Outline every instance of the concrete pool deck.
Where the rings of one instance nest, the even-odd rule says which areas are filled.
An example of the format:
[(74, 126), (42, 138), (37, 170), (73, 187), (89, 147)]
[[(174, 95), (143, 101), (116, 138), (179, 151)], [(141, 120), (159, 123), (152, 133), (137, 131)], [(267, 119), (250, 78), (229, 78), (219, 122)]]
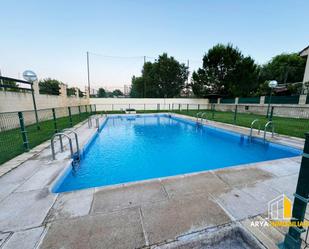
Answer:
[[(50, 192), (50, 187), (70, 161), (68, 152), (56, 153), (57, 160), (51, 162), (50, 142), (46, 142), (32, 150), (4, 164), (0, 168), (0, 244), (0, 248), (24, 248), (124, 248), (177, 248), (177, 243), (202, 233), (206, 233), (214, 228), (234, 224), (240, 225), (267, 248), (276, 248), (276, 244), (283, 240), (286, 229), (250, 227), (251, 220), (266, 220), (267, 202), (283, 193), (292, 199), (296, 187), (301, 157), (288, 158), (203, 172), (144, 181), (56, 194)], [(85, 144), (97, 129), (87, 127), (87, 122), (76, 127), (81, 145)], [(305, 140), (282, 136), (274, 138), (276, 142), (301, 148)], [(209, 121), (209, 125), (248, 134), (248, 129)]]

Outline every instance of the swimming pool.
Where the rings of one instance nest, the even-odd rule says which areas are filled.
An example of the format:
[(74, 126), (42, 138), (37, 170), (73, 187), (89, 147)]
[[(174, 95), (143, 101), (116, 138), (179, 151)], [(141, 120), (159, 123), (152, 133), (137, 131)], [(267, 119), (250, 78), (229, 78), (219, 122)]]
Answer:
[(58, 181), (53, 188), (52, 192), (62, 192), (88, 188), (136, 181), (182, 174), (228, 167), (238, 165), (301, 155), (301, 151), (296, 149), (272, 143), (265, 143), (259, 139), (249, 140), (247, 136), (212, 127), (205, 125), (201, 125), (189, 120), (163, 114), (158, 115), (115, 116), (108, 117), (98, 133), (86, 147), (79, 167), (75, 172), (70, 168)]

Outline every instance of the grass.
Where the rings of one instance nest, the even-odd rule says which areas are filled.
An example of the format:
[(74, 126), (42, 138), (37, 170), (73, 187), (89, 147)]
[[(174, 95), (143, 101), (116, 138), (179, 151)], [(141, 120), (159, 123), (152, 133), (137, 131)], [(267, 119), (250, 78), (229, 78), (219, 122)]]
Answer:
[[(0, 132), (0, 164), (1, 164), (22, 153), (25, 151), (22, 138), (20, 128), (15, 128), (17, 129), (13, 129), (6, 131)], [(29, 148), (32, 148), (51, 138), (55, 132), (55, 128), (53, 120), (43, 121), (39, 122), (40, 129), (38, 131), (36, 124), (27, 125), (26, 127), (27, 135), (29, 143)], [(64, 117), (56, 119), (57, 129), (59, 131), (65, 128), (71, 127), (69, 117)], [(88, 118), (89, 114), (87, 113), (83, 113), (80, 115), (72, 115), (72, 126), (73, 126), (82, 121)]]
[[(237, 113), (236, 122), (234, 122), (234, 112), (226, 112), (214, 111), (214, 116), (210, 110), (202, 111), (207, 113), (206, 117), (207, 119), (223, 123), (234, 124), (245, 127), (251, 127), (251, 122), (255, 119), (260, 119), (261, 123), (261, 128), (263, 129), (268, 120), (265, 115), (261, 115), (245, 113)], [(280, 117), (273, 117), (273, 121), (275, 128), (275, 132), (281, 134), (303, 138), (304, 138), (304, 133), (309, 131), (309, 120), (307, 119), (296, 118)], [(187, 115), (195, 117), (197, 113), (203, 110), (190, 110), (188, 111), (173, 111), (176, 113)]]

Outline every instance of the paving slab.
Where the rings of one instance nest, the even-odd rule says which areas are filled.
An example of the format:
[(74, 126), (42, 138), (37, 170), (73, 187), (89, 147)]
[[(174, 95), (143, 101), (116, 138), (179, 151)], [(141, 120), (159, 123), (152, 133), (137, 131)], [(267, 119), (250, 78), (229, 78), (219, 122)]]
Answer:
[(181, 177), (167, 178), (161, 181), (170, 197), (186, 195), (194, 193), (210, 193), (213, 195), (218, 194), (224, 192), (229, 189), (228, 185), (211, 172), (207, 172), (205, 173), (196, 174), (190, 175), (186, 175)]
[(143, 183), (129, 184), (125, 186), (119, 186), (112, 188), (102, 188), (95, 192), (94, 197), (92, 212), (99, 213), (109, 212), (121, 209), (144, 204), (148, 202), (153, 202), (165, 200), (168, 198), (166, 193), (163, 188), (162, 184), (158, 181), (150, 181), (152, 182)]
[(175, 198), (147, 205), (141, 207), (144, 227), (149, 243), (150, 244), (160, 243), (174, 239), (181, 235), (206, 228), (230, 222), (230, 219), (224, 211), (213, 201), (210, 198), (207, 194), (200, 194), (198, 195), (187, 196), (182, 198)]
[(44, 227), (39, 227), (37, 228), (31, 229), (14, 233), (4, 245), (2, 249), (34, 249), (37, 245), (44, 230)]
[(263, 213), (268, 210), (267, 209), (267, 205), (254, 198), (250, 195), (245, 192), (238, 189), (233, 189), (232, 191), (219, 195), (221, 196), (215, 197), (218, 202), (227, 211), (234, 219), (238, 220), (257, 215)]
[(86, 190), (76, 191), (72, 192), (64, 193), (59, 194), (55, 203), (49, 212), (47, 220), (50, 221), (58, 219), (64, 219), (82, 216), (89, 214), (91, 207), (91, 206), (93, 199), (94, 189), (88, 189)]
[(51, 165), (49, 166), (41, 167), (39, 171), (38, 171), (16, 190), (16, 192), (22, 192), (26, 191), (42, 189), (48, 186), (53, 182), (63, 169), (63, 165)]
[(255, 182), (261, 181), (272, 178), (273, 176), (272, 174), (261, 169), (255, 167), (251, 167), (245, 168), (246, 166), (239, 168), (234, 168), (224, 169), (216, 171), (215, 172), (216, 175), (229, 185), (234, 187), (244, 185), (251, 184)]
[[(284, 240), (284, 235), (278, 231), (275, 227), (271, 226), (268, 222), (269, 226), (261, 227), (259, 227), (259, 230), (263, 233), (270, 239), (272, 240), (275, 245), (276, 243), (276, 245)], [(256, 216), (258, 217), (251, 218), (250, 220), (263, 222), (267, 222), (267, 220), (260, 216)]]
[(42, 249), (60, 248), (71, 249), (84, 249), (89, 248), (93, 249), (112, 248), (122, 249), (135, 248), (140, 248), (146, 244), (141, 223), (139, 208), (130, 208), (106, 215), (104, 214), (90, 215), (73, 219), (64, 220), (60, 220), (52, 223), (40, 247)]
[(283, 159), (281, 159), (273, 161), (265, 162), (259, 165), (260, 168), (278, 177), (291, 175), (300, 173), (299, 172), (300, 167), (300, 163), (294, 160), (287, 158)]
[(0, 202), (6, 197), (11, 194), (14, 190), (18, 188), (21, 185), (18, 183), (3, 183), (5, 184), (1, 184), (0, 191)]
[(51, 195), (47, 189), (42, 189), (44, 190), (15, 193), (12, 194), (1, 202), (0, 203), (0, 231), (15, 231), (29, 228), (36, 227), (41, 225), (49, 210), (52, 206), (56, 198), (56, 195)]
[(298, 174), (294, 174), (296, 175), (287, 176), (278, 178), (274, 178), (266, 181), (263, 183), (265, 184), (271, 188), (277, 190), (280, 194), (284, 194), (288, 196), (292, 201), (294, 198), (293, 194), (295, 193), (298, 179)]
[(276, 190), (271, 188), (267, 185), (262, 182), (258, 182), (258, 183), (248, 185), (241, 188), (240, 189), (248, 194), (260, 202), (266, 205), (267, 205), (268, 202), (274, 199), (280, 195), (280, 192)]
[(0, 184), (1, 186), (5, 184), (6, 183), (16, 183), (20, 184), (27, 180), (30, 177), (36, 172), (40, 169), (41, 163), (39, 160), (28, 160), (23, 163), (16, 168), (7, 173), (0, 178)]
[(10, 233), (0, 233), (0, 248), (8, 238), (10, 235)]
[(272, 240), (270, 239), (256, 227), (252, 227), (251, 225), (251, 221), (247, 219), (241, 222), (244, 227), (260, 241), (268, 249), (278, 249), (278, 247), (274, 244)]

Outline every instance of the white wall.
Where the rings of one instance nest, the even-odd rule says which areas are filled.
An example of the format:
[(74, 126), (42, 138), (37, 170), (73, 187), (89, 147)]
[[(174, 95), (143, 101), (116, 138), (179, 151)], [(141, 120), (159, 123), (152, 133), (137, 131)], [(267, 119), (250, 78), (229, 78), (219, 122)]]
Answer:
[[(39, 94), (39, 91), (37, 83), (34, 86), (35, 97), (36, 101), (37, 109), (42, 109), (51, 108), (72, 106), (85, 105), (89, 105), (89, 98), (86, 97), (80, 98), (77, 96), (67, 96), (66, 91), (66, 85), (61, 85), (61, 90), (60, 88), (61, 95), (58, 96), (56, 95)], [(13, 112), (18, 111), (33, 110), (33, 103), (32, 96), (31, 92), (18, 92), (4, 91), (0, 91), (0, 113), (5, 112)]]
[(90, 98), (90, 104), (96, 104), (96, 110), (99, 111), (123, 110), (127, 108), (133, 108), (137, 110), (157, 110), (159, 106), (161, 110), (175, 109), (179, 109), (179, 105), (181, 109), (186, 109), (188, 103), (190, 109), (197, 109), (199, 104), (201, 109), (207, 107), (208, 103), (208, 99), (179, 98), (121, 98)]

